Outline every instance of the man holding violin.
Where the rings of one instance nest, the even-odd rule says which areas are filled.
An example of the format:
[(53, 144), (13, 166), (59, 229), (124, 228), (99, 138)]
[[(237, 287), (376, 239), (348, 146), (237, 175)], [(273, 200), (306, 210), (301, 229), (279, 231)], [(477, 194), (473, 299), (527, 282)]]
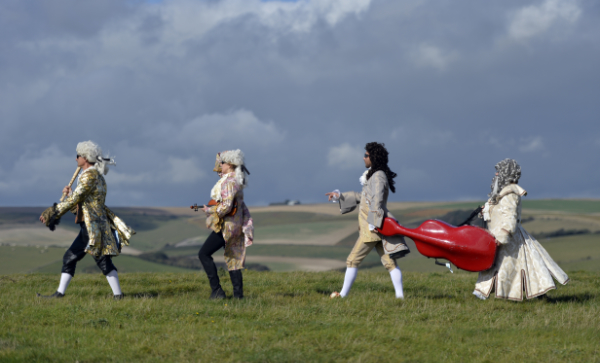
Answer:
[(246, 185), (246, 176), (249, 172), (244, 165), (244, 154), (240, 149), (221, 152), (217, 156), (214, 171), (219, 173), (220, 178), (211, 191), (211, 202), (208, 206), (204, 205), (202, 209), (207, 215), (207, 227), (213, 231), (200, 249), (198, 256), (208, 277), (211, 289), (210, 299), (222, 299), (226, 297), (219, 280), (217, 269), (212, 257), (215, 252), (224, 247), (224, 255), (233, 287), (233, 298), (243, 299), (243, 285), (242, 272), (245, 262), (246, 247), (251, 245), (253, 240), (253, 223), (249, 211), (244, 202), (243, 190)]

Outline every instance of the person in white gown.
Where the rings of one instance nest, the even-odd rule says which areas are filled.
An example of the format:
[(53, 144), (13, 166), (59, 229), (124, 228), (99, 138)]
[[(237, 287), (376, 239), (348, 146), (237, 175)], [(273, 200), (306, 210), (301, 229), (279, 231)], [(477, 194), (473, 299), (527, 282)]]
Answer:
[(483, 218), (487, 221), (489, 231), (495, 238), (498, 246), (494, 264), (490, 269), (480, 272), (473, 294), (483, 300), (487, 299), (494, 290), (497, 298), (519, 301), (523, 301), (523, 292), (528, 300), (545, 294), (549, 291), (556, 288), (553, 278), (564, 285), (569, 281), (567, 274), (560, 268), (538, 241), (527, 232), (521, 225), (521, 198), (528, 194), (518, 183), (521, 173), (521, 167), (514, 159), (504, 159), (495, 166), (497, 172), (492, 182), (492, 191), (482, 213)]

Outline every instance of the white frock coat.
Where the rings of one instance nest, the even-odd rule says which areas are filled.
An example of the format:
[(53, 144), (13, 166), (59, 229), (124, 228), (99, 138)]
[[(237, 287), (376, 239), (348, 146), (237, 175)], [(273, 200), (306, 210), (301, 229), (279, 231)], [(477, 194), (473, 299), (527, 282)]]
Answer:
[(525, 190), (516, 184), (510, 184), (501, 190), (497, 204), (487, 201), (490, 206), (488, 229), (500, 244), (497, 249), (495, 263), (490, 269), (480, 272), (475, 289), (487, 298), (495, 287), (496, 297), (511, 300), (522, 301), (524, 291), (526, 297), (530, 299), (544, 294), (550, 290), (556, 288), (553, 278), (564, 285), (569, 281), (567, 274), (560, 268), (538, 241), (527, 232), (521, 225), (521, 197), (527, 194)]

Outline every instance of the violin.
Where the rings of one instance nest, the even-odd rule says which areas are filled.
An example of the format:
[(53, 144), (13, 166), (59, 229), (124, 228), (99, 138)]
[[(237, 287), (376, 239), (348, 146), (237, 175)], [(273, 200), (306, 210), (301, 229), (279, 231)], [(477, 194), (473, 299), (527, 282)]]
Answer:
[(428, 220), (422, 223), (419, 227), (412, 229), (402, 226), (394, 219), (386, 217), (381, 228), (378, 228), (378, 232), (385, 236), (403, 235), (412, 239), (421, 255), (431, 258), (441, 258), (449, 261), (457, 267), (466, 271), (477, 272), (489, 269), (494, 263), (496, 251), (495, 237), (485, 230), (474, 226), (463, 226), (457, 227), (438, 220)]
[[(238, 205), (236, 200), (234, 203), (232, 210), (225, 216), (233, 216), (236, 214)], [(208, 207), (215, 206), (219, 204), (218, 202), (213, 199), (212, 199), (205, 205)], [(189, 207), (195, 211), (199, 211), (197, 210), (202, 209), (202, 206), (198, 206), (196, 203), (193, 205)]]

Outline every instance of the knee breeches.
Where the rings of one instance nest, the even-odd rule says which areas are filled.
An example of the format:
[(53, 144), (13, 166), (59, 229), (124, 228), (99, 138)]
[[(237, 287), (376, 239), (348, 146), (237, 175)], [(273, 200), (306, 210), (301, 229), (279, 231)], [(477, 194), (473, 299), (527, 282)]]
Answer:
[[(85, 249), (89, 241), (88, 233), (84, 223), (80, 223), (81, 229), (79, 234), (70, 247), (65, 253), (63, 257), (63, 263), (62, 272), (74, 276), (77, 263), (79, 261), (86, 255)], [(117, 270), (112, 261), (111, 256), (101, 256), (99, 257), (93, 256), (96, 263), (105, 276), (113, 270)]]
[(360, 264), (373, 248), (375, 248), (381, 259), (383, 266), (389, 271), (393, 270), (397, 266), (396, 261), (384, 252), (382, 243), (381, 241), (371, 242), (362, 242), (359, 237), (347, 259), (347, 267), (358, 267)]

